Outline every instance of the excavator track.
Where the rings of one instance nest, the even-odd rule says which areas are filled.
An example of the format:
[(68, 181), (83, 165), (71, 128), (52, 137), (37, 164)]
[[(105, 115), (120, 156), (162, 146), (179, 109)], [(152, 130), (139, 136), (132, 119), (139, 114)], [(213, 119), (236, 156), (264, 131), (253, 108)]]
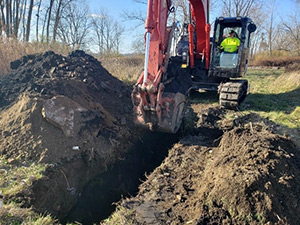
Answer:
[(227, 82), (220, 85), (219, 90), (219, 104), (224, 107), (227, 108), (237, 108), (245, 98), (247, 96), (248, 92), (248, 81), (246, 80), (233, 80), (228, 82)]

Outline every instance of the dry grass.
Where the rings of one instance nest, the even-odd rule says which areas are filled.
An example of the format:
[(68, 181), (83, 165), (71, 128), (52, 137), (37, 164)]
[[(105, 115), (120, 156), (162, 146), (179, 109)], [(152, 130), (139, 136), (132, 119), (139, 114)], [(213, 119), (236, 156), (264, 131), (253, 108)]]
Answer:
[(12, 224), (33, 225), (49, 225), (58, 224), (58, 220), (54, 219), (49, 215), (40, 215), (36, 213), (35, 214), (31, 208), (22, 208), (17, 205), (18, 204), (11, 203), (10, 204), (4, 205), (0, 212), (0, 224)]
[(130, 210), (120, 206), (118, 206), (114, 213), (108, 218), (101, 222), (100, 225), (128, 225), (139, 224), (139, 222), (135, 220), (135, 212), (132, 210)]
[(267, 57), (257, 57), (251, 64), (251, 65), (256, 66), (276, 67), (284, 67), (288, 73), (289, 70), (290, 71), (299, 71), (300, 69), (300, 57), (298, 56), (289, 56), (273, 57), (269, 57), (265, 56)]
[(124, 82), (128, 84), (132, 84), (135, 83), (137, 79), (143, 70), (144, 56), (138, 55), (131, 55), (133, 56), (129, 56), (107, 57), (98, 57), (98, 59), (101, 63), (103, 67), (107, 69), (111, 74)]
[(297, 89), (298, 88), (300, 87), (300, 73), (295, 71), (294, 72), (286, 73), (283, 74), (276, 78), (276, 79), (270, 88), (271, 92), (274, 93), (282, 93)]
[(62, 54), (64, 55), (69, 53), (70, 51), (69, 47), (58, 45), (60, 44), (55, 44), (49, 45), (41, 43), (24, 43), (14, 39), (0, 39), (0, 76), (2, 76), (9, 73), (10, 71), (10, 63), (15, 60), (20, 58), (25, 55), (44, 52), (45, 51), (51, 50), (57, 53)]

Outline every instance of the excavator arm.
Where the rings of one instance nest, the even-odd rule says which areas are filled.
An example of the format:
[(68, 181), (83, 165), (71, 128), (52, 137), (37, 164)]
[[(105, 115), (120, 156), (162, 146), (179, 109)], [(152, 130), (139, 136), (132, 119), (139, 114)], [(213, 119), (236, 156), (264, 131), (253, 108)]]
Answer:
[[(190, 67), (193, 68), (194, 66), (194, 58), (205, 60), (206, 64), (206, 69), (210, 68), (209, 67), (210, 45), (210, 35), (209, 12), (209, 0), (189, 0), (190, 4), (191, 14), (191, 21), (189, 25), (189, 36), (190, 52), (189, 50), (190, 56)], [(194, 34), (197, 38), (196, 45), (196, 50), (194, 44)]]
[[(167, 25), (169, 14), (173, 11), (172, 0), (149, 0), (147, 15), (145, 26), (146, 31), (145, 38), (146, 48), (144, 70), (138, 79), (135, 85), (132, 93), (133, 111), (135, 123), (153, 130), (163, 131), (173, 133), (177, 132), (181, 124), (186, 104), (186, 96), (190, 85), (186, 80), (190, 79), (188, 76), (184, 78), (185, 74), (178, 68), (168, 68), (169, 64), (171, 42), (176, 23), (169, 27)], [(209, 37), (210, 27), (208, 21), (209, 0), (190, 0), (191, 18), (191, 22), (189, 25), (189, 43), (190, 67), (194, 67), (194, 58), (199, 58), (206, 61), (206, 68), (209, 68)], [(195, 44), (195, 37), (198, 38)]]

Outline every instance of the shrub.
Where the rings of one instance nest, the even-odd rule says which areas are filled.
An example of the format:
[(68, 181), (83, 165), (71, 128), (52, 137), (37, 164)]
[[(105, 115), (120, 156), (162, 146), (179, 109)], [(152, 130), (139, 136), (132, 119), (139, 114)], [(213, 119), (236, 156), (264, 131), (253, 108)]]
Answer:
[(283, 67), (287, 70), (285, 71), (296, 71), (300, 70), (300, 57), (298, 56), (285, 56), (287, 57), (282, 56), (281, 57), (277, 57), (261, 58), (260, 57), (255, 59), (252, 63), (252, 65), (257, 66), (276, 67)]

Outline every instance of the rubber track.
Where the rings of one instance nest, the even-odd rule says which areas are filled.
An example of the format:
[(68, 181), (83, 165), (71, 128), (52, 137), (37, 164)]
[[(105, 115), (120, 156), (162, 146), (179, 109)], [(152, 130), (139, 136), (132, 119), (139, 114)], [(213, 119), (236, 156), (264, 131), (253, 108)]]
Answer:
[(230, 81), (223, 84), (220, 90), (219, 103), (222, 106), (226, 108), (234, 108), (238, 107), (241, 102), (243, 101), (246, 96), (247, 92), (248, 84), (247, 80), (236, 80), (234, 81)]

